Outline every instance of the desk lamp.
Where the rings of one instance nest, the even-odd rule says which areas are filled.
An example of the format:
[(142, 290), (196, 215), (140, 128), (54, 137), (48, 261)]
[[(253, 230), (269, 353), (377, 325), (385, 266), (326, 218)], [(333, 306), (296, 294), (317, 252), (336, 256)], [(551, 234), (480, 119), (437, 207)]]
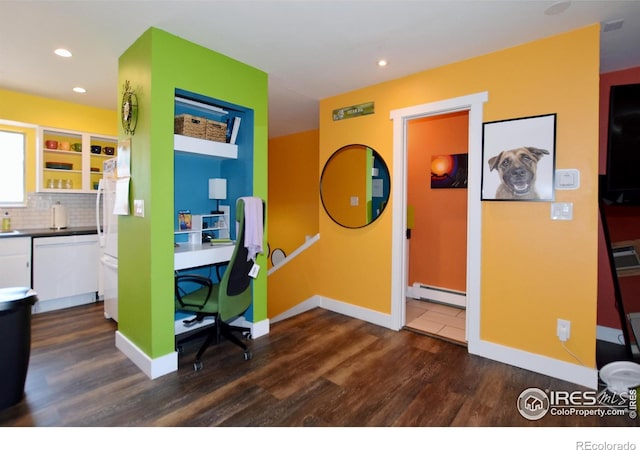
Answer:
[(216, 210), (211, 212), (211, 214), (222, 214), (222, 211), (219, 210), (219, 199), (226, 199), (226, 190), (227, 180), (220, 178), (213, 178), (208, 180), (209, 182), (209, 199), (213, 199), (216, 200)]

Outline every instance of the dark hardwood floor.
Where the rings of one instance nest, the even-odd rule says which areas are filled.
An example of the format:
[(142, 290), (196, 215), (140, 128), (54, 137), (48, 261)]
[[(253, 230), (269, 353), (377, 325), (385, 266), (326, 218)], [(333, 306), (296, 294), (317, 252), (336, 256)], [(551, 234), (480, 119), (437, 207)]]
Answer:
[(516, 409), (516, 400), (523, 390), (530, 387), (553, 390), (586, 390), (581, 387), (468, 354), (465, 347), (408, 331), (396, 332), (322, 309), (316, 309), (272, 325), (270, 334), (250, 342), (254, 359), (244, 362), (241, 350), (227, 341), (205, 352), (203, 370), (195, 372), (191, 366), (198, 342), (187, 344), (179, 362), (179, 370), (154, 380), (149, 379), (114, 346), (115, 324), (103, 318), (101, 303), (41, 314), (33, 316), (31, 357), (24, 398), (20, 403), (0, 412), (0, 425), (15, 427), (177, 427), (190, 426), (299, 427), (303, 426), (360, 427), (502, 426), (506, 427), (607, 426), (636, 427), (638, 422), (627, 417), (546, 416), (536, 422), (523, 418)]

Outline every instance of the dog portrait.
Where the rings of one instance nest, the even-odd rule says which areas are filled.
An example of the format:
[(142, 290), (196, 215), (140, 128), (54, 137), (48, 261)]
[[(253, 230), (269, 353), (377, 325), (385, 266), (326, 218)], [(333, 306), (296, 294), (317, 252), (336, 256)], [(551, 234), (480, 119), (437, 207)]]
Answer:
[(523, 201), (554, 201), (555, 137), (555, 114), (539, 116), (485, 123), (483, 133), (482, 200)]
[(490, 171), (496, 170), (500, 178), (500, 182), (495, 194), (495, 199), (540, 199), (535, 187), (538, 161), (545, 155), (549, 154), (548, 150), (531, 147), (521, 147), (516, 149), (506, 150), (502, 152), (498, 155), (490, 158), (488, 162)]

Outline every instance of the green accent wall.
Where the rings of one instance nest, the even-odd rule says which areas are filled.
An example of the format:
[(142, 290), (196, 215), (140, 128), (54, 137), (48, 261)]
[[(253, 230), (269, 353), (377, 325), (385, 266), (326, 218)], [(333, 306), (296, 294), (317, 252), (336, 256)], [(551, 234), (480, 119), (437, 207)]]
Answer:
[[(125, 135), (123, 129), (119, 128), (119, 139), (131, 138), (131, 179), (129, 200), (142, 199), (145, 203), (145, 217), (119, 216), (119, 331), (153, 360), (174, 351), (174, 316), (173, 223), (174, 157), (173, 140), (175, 88), (181, 89), (242, 106), (254, 110), (254, 152), (253, 195), (267, 200), (267, 93), (268, 83), (267, 74), (230, 58), (156, 28), (150, 28), (119, 58), (119, 99), (122, 95), (124, 83), (127, 79), (138, 96), (139, 110), (137, 127), (133, 136)], [(263, 269), (253, 284), (253, 316), (246, 318), (254, 323), (266, 319), (267, 303), (266, 255), (259, 255), (257, 262)], [(268, 225), (268, 219), (265, 225), (265, 250)]]

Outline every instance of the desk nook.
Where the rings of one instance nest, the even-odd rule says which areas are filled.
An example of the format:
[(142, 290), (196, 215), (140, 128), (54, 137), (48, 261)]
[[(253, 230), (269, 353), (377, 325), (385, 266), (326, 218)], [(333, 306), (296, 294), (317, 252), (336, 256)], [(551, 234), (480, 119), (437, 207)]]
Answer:
[[(238, 198), (252, 195), (253, 148), (252, 144), (253, 114), (251, 110), (193, 93), (177, 89), (175, 96), (174, 150), (174, 269), (176, 276), (194, 275), (209, 278), (215, 284), (220, 282), (233, 254), (236, 237), (236, 215), (235, 206)], [(205, 321), (185, 327), (185, 313), (176, 312), (175, 329), (177, 336), (212, 322)]]

